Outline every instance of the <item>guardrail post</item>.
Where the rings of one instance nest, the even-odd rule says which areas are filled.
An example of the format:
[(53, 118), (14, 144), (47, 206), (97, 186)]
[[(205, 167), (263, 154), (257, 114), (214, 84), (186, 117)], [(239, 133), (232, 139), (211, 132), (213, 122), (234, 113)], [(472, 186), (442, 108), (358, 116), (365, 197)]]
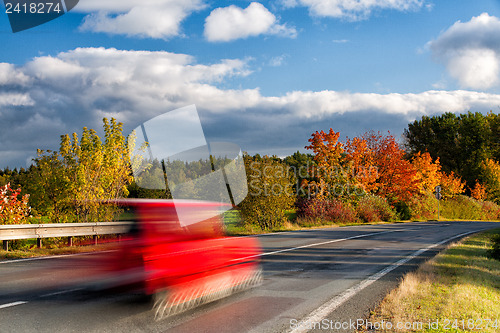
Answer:
[(128, 221), (123, 222), (85, 223), (63, 223), (45, 224), (23, 225), (0, 225), (0, 242), (2, 243), (0, 249), (8, 250), (11, 241), (17, 239), (36, 239), (37, 248), (42, 248), (43, 238), (47, 238), (62, 237), (67, 238), (68, 246), (73, 246), (73, 237), (85, 236), (88, 241), (90, 236), (93, 236), (93, 243), (97, 245), (99, 237), (99, 235), (111, 235), (119, 233), (126, 233), (132, 222)]

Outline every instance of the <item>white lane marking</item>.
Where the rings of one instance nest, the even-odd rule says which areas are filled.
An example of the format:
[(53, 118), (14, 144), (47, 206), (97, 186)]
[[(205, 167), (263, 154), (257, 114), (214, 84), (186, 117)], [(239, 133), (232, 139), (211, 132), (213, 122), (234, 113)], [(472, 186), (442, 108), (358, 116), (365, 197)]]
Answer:
[(85, 255), (98, 254), (110, 252), (114, 252), (116, 250), (109, 250), (105, 251), (87, 252), (71, 254), (59, 255), (45, 256), (39, 257), (35, 257), (19, 259), (0, 261), (0, 264), (16, 263), (21, 262), (40, 260), (51, 259), (55, 259), (64, 257), (68, 257)]
[(279, 250), (245, 257), (234, 259), (231, 261), (243, 260), (258, 257), (286, 252), (288, 252), (299, 249), (313, 247), (321, 245), (339, 242), (360, 238), (367, 237), (375, 235), (387, 234), (388, 233), (403, 231), (408, 231), (408, 229), (395, 229), (397, 230), (392, 230), (380, 232), (365, 234), (344, 238), (327, 241), (316, 243), (304, 245), (296, 247)]
[(19, 305), (25, 304), (28, 302), (24, 301), (18, 301), (14, 302), (6, 304), (0, 305), (0, 309), (11, 307)]
[(344, 291), (344, 292), (328, 301), (319, 307), (299, 322), (295, 328), (288, 331), (288, 333), (301, 333), (309, 331), (307, 323), (314, 323), (319, 322), (345, 302), (362, 290), (375, 282), (391, 271), (404, 264), (425, 252), (433, 248), (448, 242), (454, 239), (485, 230), (488, 229), (482, 229), (480, 230), (463, 233), (416, 251), (407, 257), (400, 260), (380, 271), (372, 275), (358, 284)]
[[(386, 223), (382, 224), (373, 224), (357, 225), (337, 227), (332, 226), (328, 226), (311, 229), (298, 230), (286, 231), (282, 231), (274, 232), (259, 234), (252, 235), (234, 236), (240, 238), (253, 237), (276, 236), (276, 235), (291, 234), (303, 233), (319, 231), (324, 231), (345, 230), (347, 229), (338, 229), (341, 228), (355, 228), (357, 229), (363, 227), (372, 227), (383, 226), (381, 227), (390, 226), (397, 226), (402, 223)], [(405, 222), (404, 224), (416, 225), (415, 222)], [(416, 222), (421, 224), (419, 226), (426, 222)], [(407, 230), (413, 230), (411, 229), (404, 229)], [(418, 228), (421, 229), (423, 228)]]
[[(246, 257), (242, 258), (234, 259), (239, 260), (252, 258), (267, 255), (290, 251), (302, 248), (306, 248), (329, 243), (333, 243), (352, 239), (371, 236), (372, 235), (388, 233), (399, 231), (413, 231), (413, 229), (397, 229), (388, 231), (366, 234), (345, 238), (328, 241), (324, 242), (301, 246), (293, 248), (280, 250)], [(109, 252), (113, 252), (116, 250), (110, 250), (106, 251), (88, 252), (81, 253), (61, 255), (48, 256), (17, 259), (2, 261), (0, 261), (0, 264), (16, 263), (21, 262), (40, 260), (61, 258), (64, 257), (68, 257), (86, 255), (105, 253)], [(293, 231), (289, 231), (291, 232), (286, 232), (271, 234), (256, 235), (240, 236), (243, 237), (251, 237), (267, 235), (273, 235), (289, 233), (293, 233)], [(305, 231), (313, 231), (317, 229), (307, 230)]]
[(42, 295), (38, 297), (47, 297), (69, 293), (76, 291), (82, 290), (82, 288), (75, 288), (73, 289), (65, 290)]

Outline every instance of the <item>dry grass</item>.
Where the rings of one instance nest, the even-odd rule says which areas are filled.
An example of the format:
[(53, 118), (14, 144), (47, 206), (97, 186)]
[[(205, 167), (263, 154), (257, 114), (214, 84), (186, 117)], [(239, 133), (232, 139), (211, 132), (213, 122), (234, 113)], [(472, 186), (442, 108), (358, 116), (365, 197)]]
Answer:
[(28, 250), (10, 250), (8, 251), (0, 250), (0, 261), (4, 259), (15, 259), (36, 257), (58, 255), (71, 254), (87, 252), (91, 252), (102, 251), (110, 249), (114, 244), (100, 244), (98, 245), (78, 246), (55, 248), (40, 248), (42, 249), (35, 248)]
[[(448, 249), (423, 265), (416, 271), (408, 274), (404, 277), (399, 286), (388, 295), (369, 319), (370, 322), (391, 322), (395, 328), (387, 330), (372, 330), (372, 332), (500, 332), (500, 262), (486, 257), (486, 252), (491, 246), (490, 238), (493, 232), (486, 232), (468, 238), (459, 243), (451, 245)], [(423, 328), (395, 329), (397, 323), (418, 323), (422, 323)], [(498, 327), (485, 326), (488, 319), (493, 321), (497, 320)], [(429, 323), (434, 323), (439, 321), (439, 326), (429, 327)], [(481, 323), (479, 320), (483, 320), (482, 329), (478, 329)], [(496, 229), (496, 233), (500, 233), (500, 229)], [(445, 326), (448, 319), (450, 325)]]

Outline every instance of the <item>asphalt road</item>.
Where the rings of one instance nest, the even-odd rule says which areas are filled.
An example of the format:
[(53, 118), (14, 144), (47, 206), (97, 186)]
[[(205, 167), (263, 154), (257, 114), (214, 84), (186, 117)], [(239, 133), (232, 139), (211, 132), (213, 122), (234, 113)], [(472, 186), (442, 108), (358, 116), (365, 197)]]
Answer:
[(265, 252), (262, 258), (264, 281), (261, 286), (160, 321), (155, 321), (150, 299), (134, 294), (103, 294), (82, 289), (80, 285), (92, 271), (87, 255), (55, 257), (46, 259), (0, 262), (0, 332), (229, 332), (303, 332), (311, 330), (317, 332), (352, 332), (355, 325), (363, 320), (389, 290), (395, 287), (403, 274), (437, 253), (448, 243), (472, 233), (491, 228), (500, 227), (500, 223), (480, 222), (421, 222), (415, 223), (329, 228), (258, 236)]

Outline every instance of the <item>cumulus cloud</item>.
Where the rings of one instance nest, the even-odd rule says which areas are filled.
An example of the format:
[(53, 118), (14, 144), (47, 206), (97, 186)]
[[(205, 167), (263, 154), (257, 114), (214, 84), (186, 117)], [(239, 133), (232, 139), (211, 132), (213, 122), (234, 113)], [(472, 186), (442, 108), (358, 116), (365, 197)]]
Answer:
[(0, 166), (23, 166), (37, 149), (57, 149), (60, 134), (80, 132), (83, 126), (100, 130), (102, 117), (114, 117), (125, 124), (125, 133), (148, 119), (177, 108), (195, 103), (200, 113), (205, 132), (209, 140), (235, 142), (250, 153), (273, 153), (285, 155), (303, 148), (312, 131), (331, 127), (345, 135), (357, 135), (371, 129), (401, 133), (408, 122), (420, 117), (443, 112), (488, 111), (500, 104), (500, 95), (468, 91), (429, 91), (416, 94), (378, 94), (331, 91), (293, 91), (281, 96), (263, 96), (258, 89), (223, 89), (224, 82), (230, 78), (251, 75), (248, 60), (234, 59), (222, 60), (213, 64), (200, 64), (190, 55), (166, 52), (134, 51), (99, 48), (79, 48), (52, 56), (38, 57), (21, 66), (6, 64), (0, 66)]
[(497, 17), (491, 16), (487, 13), (483, 13), (467, 22), (458, 21), (445, 31), (435, 40), (431, 41), (428, 45), (436, 58), (444, 63), (450, 76), (456, 79), (462, 87), (477, 89), (487, 89), (500, 84), (500, 21)]
[(297, 34), (296, 30), (285, 25), (281, 25), (275, 15), (261, 4), (257, 2), (252, 2), (247, 8), (243, 9), (234, 5), (214, 9), (206, 19), (205, 24), (204, 34), (207, 40), (215, 42), (225, 42), (247, 37), (265, 34), (285, 36), (294, 38)]
[(16, 69), (14, 65), (6, 63), (0, 63), (0, 85), (24, 85), (29, 81), (29, 77), (25, 75), (21, 72)]
[(424, 3), (424, 0), (359, 0), (355, 1), (351, 0), (282, 0), (282, 4), (286, 7), (290, 7), (303, 6), (308, 7), (311, 15), (321, 17), (330, 17), (350, 20), (354, 21), (366, 19), (371, 15), (374, 10), (380, 10), (389, 9), (402, 11), (406, 11), (421, 8)]
[(167, 39), (176, 36), (180, 34), (180, 25), (183, 20), (194, 11), (200, 10), (205, 7), (203, 0), (143, 0), (139, 1), (123, 0), (86, 0), (80, 2), (74, 10), (92, 14), (85, 17), (80, 29), (85, 31), (102, 32), (112, 34), (121, 34), (131, 36)]

